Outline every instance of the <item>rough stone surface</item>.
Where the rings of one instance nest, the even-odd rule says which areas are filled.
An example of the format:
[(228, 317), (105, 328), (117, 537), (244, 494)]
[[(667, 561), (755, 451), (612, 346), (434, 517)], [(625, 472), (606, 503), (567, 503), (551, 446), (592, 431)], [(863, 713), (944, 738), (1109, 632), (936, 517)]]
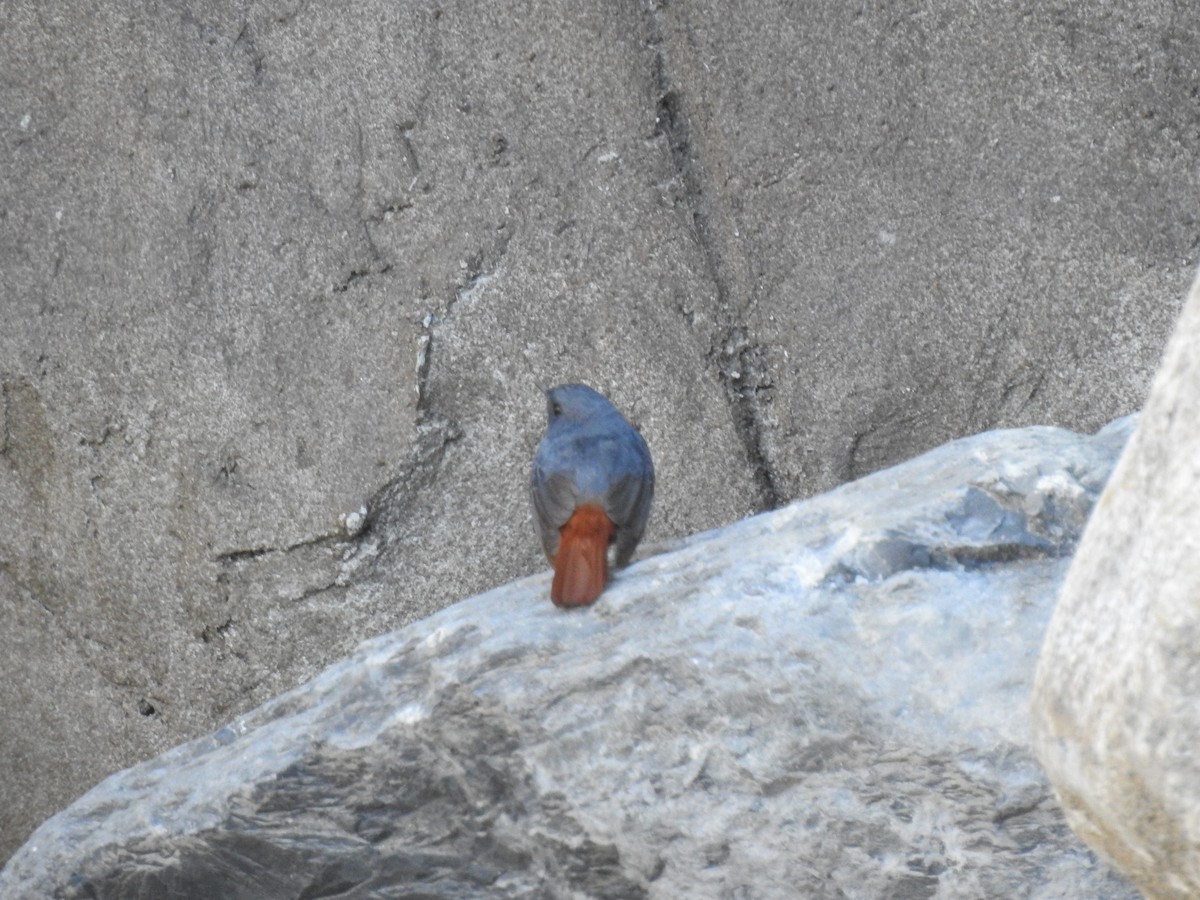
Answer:
[(814, 499), (694, 537), (623, 572), (595, 606), (566, 613), (546, 600), (547, 574), (488, 592), (363, 646), (318, 677), (215, 733), (113, 776), (40, 828), (0, 874), (0, 895), (73, 898), (492, 897), (1033, 898), (1133, 900), (1138, 894), (1093, 857), (1071, 832), (1030, 752), (1027, 701), (1038, 646), (1076, 540), (1133, 422), (1125, 418), (1091, 438), (1048, 427), (996, 432), (964, 440)]
[(1200, 282), (1198, 278), (1172, 340), (1136, 432), (1103, 495), (1070, 570), (1040, 657), (1034, 699), (1037, 751), (1077, 832), (1130, 875), (1148, 897), (1178, 900), (1200, 896), (1200, 664), (1200, 416)]
[(775, 493), (801, 497), (914, 455), (953, 437), (1002, 426), (1051, 423), (1092, 431), (1120, 411), (1138, 409), (1178, 308), (1200, 240), (1194, 199), (1200, 192), (1200, 19), (1185, 16), (1174, 1), (1048, 6), (1034, 2), (991, 4), (870, 2), (815, 5), (769, 0), (733, 20), (722, 4), (665, 3), (659, 16), (670, 79), (679, 81), (677, 153), (683, 174), (701, 188), (689, 193), (720, 297), (736, 308), (739, 330), (725, 349), (724, 370), (742, 392), (754, 395), (760, 454)]
[(542, 566), (528, 517), (523, 478), (542, 420), (536, 385), (582, 379), (605, 391), (641, 426), (655, 454), (661, 488), (646, 540), (653, 544), (820, 491), (944, 441), (988, 427), (1042, 422), (1087, 430), (1139, 406), (1197, 252), (1194, 199), (1200, 193), (1199, 22), (1174, 3), (1107, 0), (1068, 9), (1023, 2), (964, 12), (954, 3), (751, 4), (733, 17), (719, 4), (413, 3), (364, 0), (338, 5), (259, 0), (182, 5), (52, 1), (0, 5), (0, 714), (0, 859), (46, 817), (104, 775), (209, 730), (307, 678), (360, 641)]

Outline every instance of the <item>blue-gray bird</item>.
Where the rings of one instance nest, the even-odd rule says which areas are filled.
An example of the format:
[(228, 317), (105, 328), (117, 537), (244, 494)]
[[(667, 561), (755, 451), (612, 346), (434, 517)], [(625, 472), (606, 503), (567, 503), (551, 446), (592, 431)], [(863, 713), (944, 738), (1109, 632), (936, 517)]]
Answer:
[(535, 519), (547, 558), (555, 569), (550, 598), (558, 606), (590, 605), (603, 590), (608, 578), (608, 546), (615, 546), (613, 563), (616, 568), (626, 565), (641, 538), (649, 515), (654, 489), (654, 470), (649, 450), (642, 436), (604, 396), (582, 384), (566, 384), (547, 390), (548, 425), (534, 457), (531, 476), (531, 490)]

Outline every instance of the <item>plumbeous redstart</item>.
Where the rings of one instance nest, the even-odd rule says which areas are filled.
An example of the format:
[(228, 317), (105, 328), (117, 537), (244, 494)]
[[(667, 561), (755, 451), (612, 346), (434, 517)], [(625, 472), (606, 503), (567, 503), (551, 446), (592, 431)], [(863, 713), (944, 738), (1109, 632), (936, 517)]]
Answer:
[(547, 390), (548, 425), (532, 462), (531, 489), (535, 519), (547, 558), (555, 568), (550, 597), (557, 606), (590, 605), (604, 589), (608, 576), (608, 548), (615, 545), (614, 567), (625, 566), (644, 532), (654, 492), (654, 470), (649, 450), (642, 436), (605, 397), (583, 384), (566, 384)]

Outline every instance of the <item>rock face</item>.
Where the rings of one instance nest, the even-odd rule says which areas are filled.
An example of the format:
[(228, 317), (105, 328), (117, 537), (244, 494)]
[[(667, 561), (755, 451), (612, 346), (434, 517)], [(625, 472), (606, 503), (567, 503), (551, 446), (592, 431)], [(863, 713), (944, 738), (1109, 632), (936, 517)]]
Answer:
[(958, 3), (751, 4), (731, 17), (725, 3), (623, 3), (216, 0), (204, 4), (47, 1), (0, 4), (0, 704), (0, 859), (39, 823), (104, 775), (206, 732), (308, 678), (360, 642), (543, 566), (528, 521), (523, 477), (542, 423), (538, 385), (581, 379), (608, 393), (646, 433), (661, 476), (649, 543), (697, 532), (825, 490), (966, 433), (1042, 422), (1086, 431), (1140, 406), (1197, 253), (1192, 198), (1200, 194), (1200, 149), (1195, 102), (1200, 32), (1167, 0), (1101, 0), (1083, 5), (991, 4), (964, 17)]
[(1200, 695), (1200, 411), (1200, 280), (1196, 281), (1136, 431), (1110, 481), (1069, 572), (1039, 661), (1034, 704), (1037, 750), (1076, 831), (1125, 871), (1151, 899), (1200, 897)]
[(81, 898), (651, 897), (1136, 898), (1137, 893), (1094, 858), (1068, 828), (1028, 748), (1027, 699), (1038, 645), (1079, 532), (1133, 423), (1123, 419), (1090, 438), (1047, 427), (995, 432), (960, 441), (812, 500), (699, 535), (623, 571), (595, 606), (567, 613), (550, 606), (547, 575), (534, 576), (473, 598), (363, 646), (309, 682), (209, 735), (113, 776), (40, 828), (0, 874), (0, 895)]

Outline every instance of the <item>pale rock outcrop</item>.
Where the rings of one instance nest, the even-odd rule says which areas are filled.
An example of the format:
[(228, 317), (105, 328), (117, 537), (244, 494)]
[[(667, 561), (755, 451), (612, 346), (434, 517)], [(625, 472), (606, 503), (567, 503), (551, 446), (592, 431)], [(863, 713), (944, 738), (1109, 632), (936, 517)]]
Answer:
[(1127, 872), (1149, 898), (1200, 897), (1200, 280), (1196, 281), (1135, 432), (1104, 493), (1069, 572), (1040, 657), (1034, 699), (1037, 751), (1078, 834)]
[(1137, 894), (1072, 835), (1029, 749), (1028, 695), (1035, 657), (1073, 546), (1132, 424), (1127, 418), (1090, 437), (1050, 428), (994, 432), (962, 440), (814, 499), (693, 537), (620, 573), (595, 606), (566, 613), (550, 605), (546, 573), (514, 582), (370, 642), (308, 683), (209, 735), (113, 776), (40, 828), (0, 875), (0, 895), (74, 898), (247, 897), (957, 898), (1016, 897), (1133, 900)]

